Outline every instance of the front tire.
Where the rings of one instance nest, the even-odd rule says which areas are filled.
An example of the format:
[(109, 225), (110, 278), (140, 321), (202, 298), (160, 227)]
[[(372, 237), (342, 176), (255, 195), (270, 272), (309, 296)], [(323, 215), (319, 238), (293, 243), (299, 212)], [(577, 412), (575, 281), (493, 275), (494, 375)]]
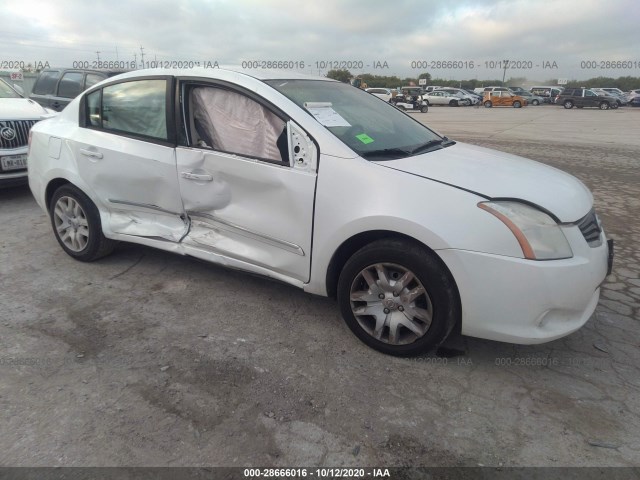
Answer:
[(599, 106), (600, 109), (603, 110), (608, 110), (610, 107), (609, 103), (605, 102), (601, 102)]
[(513, 107), (516, 108), (521, 108), (522, 105), (521, 104), (519, 101), (515, 101), (514, 103), (513, 101)]
[(427, 113), (428, 111), (428, 106), (425, 105), (421, 107), (420, 111), (423, 113)]
[(384, 353), (397, 356), (410, 356), (424, 353), (442, 343), (460, 317), (460, 310), (457, 290), (450, 274), (437, 256), (417, 243), (396, 239), (375, 241), (362, 248), (349, 259), (341, 272), (338, 284), (338, 300), (343, 318), (354, 334), (367, 345)]
[(534, 99), (533, 101), (532, 99), (532, 105), (537, 106), (541, 103), (539, 101)]
[(573, 108), (574, 105), (572, 101), (568, 100), (566, 100), (563, 104), (563, 105), (565, 109), (569, 109)]
[(118, 243), (103, 236), (98, 209), (85, 193), (73, 185), (67, 184), (57, 189), (52, 197), (49, 208), (51, 222), (57, 241), (66, 253), (77, 260), (88, 262), (96, 260), (111, 253)]
[(487, 108), (491, 108), (492, 106), (492, 102), (490, 101), (486, 101), (485, 100), (484, 105)]
[(449, 106), (453, 107), (457, 107), (459, 106), (459, 102), (455, 100), (451, 100), (449, 103)]

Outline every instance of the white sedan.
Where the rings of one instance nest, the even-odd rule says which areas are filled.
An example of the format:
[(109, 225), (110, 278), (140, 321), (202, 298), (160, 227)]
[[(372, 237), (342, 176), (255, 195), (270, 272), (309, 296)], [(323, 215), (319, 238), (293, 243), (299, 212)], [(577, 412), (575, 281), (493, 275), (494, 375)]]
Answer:
[(423, 94), (423, 99), (428, 102), (429, 105), (447, 105), (452, 106), (471, 105), (471, 100), (463, 98), (459, 95), (449, 91), (437, 90), (432, 92)]
[(368, 88), (364, 91), (366, 91), (371, 94), (388, 102), (393, 98), (392, 90), (387, 88)]
[(118, 241), (137, 243), (272, 277), (314, 294), (336, 297), (346, 324), (365, 344), (391, 355), (416, 355), (439, 345), (453, 332), (496, 340), (528, 344), (553, 340), (577, 330), (591, 317), (611, 261), (610, 248), (594, 210), (592, 194), (578, 179), (555, 169), (520, 157), (456, 142), (439, 135), (401, 111), (352, 86), (324, 78), (291, 73), (244, 72), (220, 69), (162, 70), (133, 71), (97, 84), (74, 100), (58, 117), (38, 123), (32, 130), (29, 163), (29, 183), (36, 200), (50, 218), (54, 235), (63, 250), (78, 261), (92, 261), (112, 252)]

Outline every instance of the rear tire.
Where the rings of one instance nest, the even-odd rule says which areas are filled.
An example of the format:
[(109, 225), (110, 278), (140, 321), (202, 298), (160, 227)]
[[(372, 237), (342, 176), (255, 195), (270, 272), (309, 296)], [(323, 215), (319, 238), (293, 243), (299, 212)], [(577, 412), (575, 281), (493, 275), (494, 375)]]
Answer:
[(459, 298), (455, 284), (448, 270), (436, 255), (417, 243), (399, 239), (387, 239), (374, 242), (357, 251), (347, 262), (341, 272), (338, 284), (338, 300), (343, 318), (354, 334), (367, 345), (386, 354), (401, 356), (410, 356), (425, 353), (443, 342), (460, 318)]
[(568, 100), (566, 100), (563, 104), (563, 105), (565, 109), (569, 109), (573, 108), (574, 105), (572, 101)]
[(103, 236), (100, 217), (97, 207), (85, 193), (71, 184), (61, 186), (55, 191), (49, 206), (50, 219), (57, 241), (66, 253), (75, 259), (86, 262), (94, 261), (111, 253), (118, 243)]
[(421, 107), (420, 111), (423, 113), (427, 113), (428, 111), (428, 106), (425, 105)]
[(487, 108), (491, 108), (492, 106), (492, 102), (490, 101), (486, 101), (485, 100), (484, 105)]
[(451, 100), (449, 103), (449, 106), (453, 107), (457, 107), (459, 106), (459, 102), (455, 100)]

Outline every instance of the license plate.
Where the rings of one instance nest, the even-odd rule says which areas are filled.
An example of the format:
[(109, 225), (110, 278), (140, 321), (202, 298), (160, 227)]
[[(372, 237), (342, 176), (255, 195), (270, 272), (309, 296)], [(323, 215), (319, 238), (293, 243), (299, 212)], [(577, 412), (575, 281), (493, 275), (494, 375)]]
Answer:
[(12, 170), (23, 169), (27, 167), (27, 154), (19, 155), (5, 156), (0, 158), (1, 162), (2, 170), (7, 171)]

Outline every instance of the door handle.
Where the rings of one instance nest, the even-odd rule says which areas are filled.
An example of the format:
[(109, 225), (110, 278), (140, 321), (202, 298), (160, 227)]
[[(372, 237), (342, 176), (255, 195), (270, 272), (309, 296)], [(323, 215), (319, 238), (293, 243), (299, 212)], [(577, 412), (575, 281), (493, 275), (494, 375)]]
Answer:
[(85, 149), (80, 149), (80, 153), (86, 156), (97, 159), (101, 159), (103, 158), (103, 154), (102, 153), (89, 150)]
[(202, 181), (206, 181), (208, 182), (213, 180), (213, 176), (209, 174), (197, 174), (189, 172), (181, 172), (181, 176), (186, 179), (193, 180)]

